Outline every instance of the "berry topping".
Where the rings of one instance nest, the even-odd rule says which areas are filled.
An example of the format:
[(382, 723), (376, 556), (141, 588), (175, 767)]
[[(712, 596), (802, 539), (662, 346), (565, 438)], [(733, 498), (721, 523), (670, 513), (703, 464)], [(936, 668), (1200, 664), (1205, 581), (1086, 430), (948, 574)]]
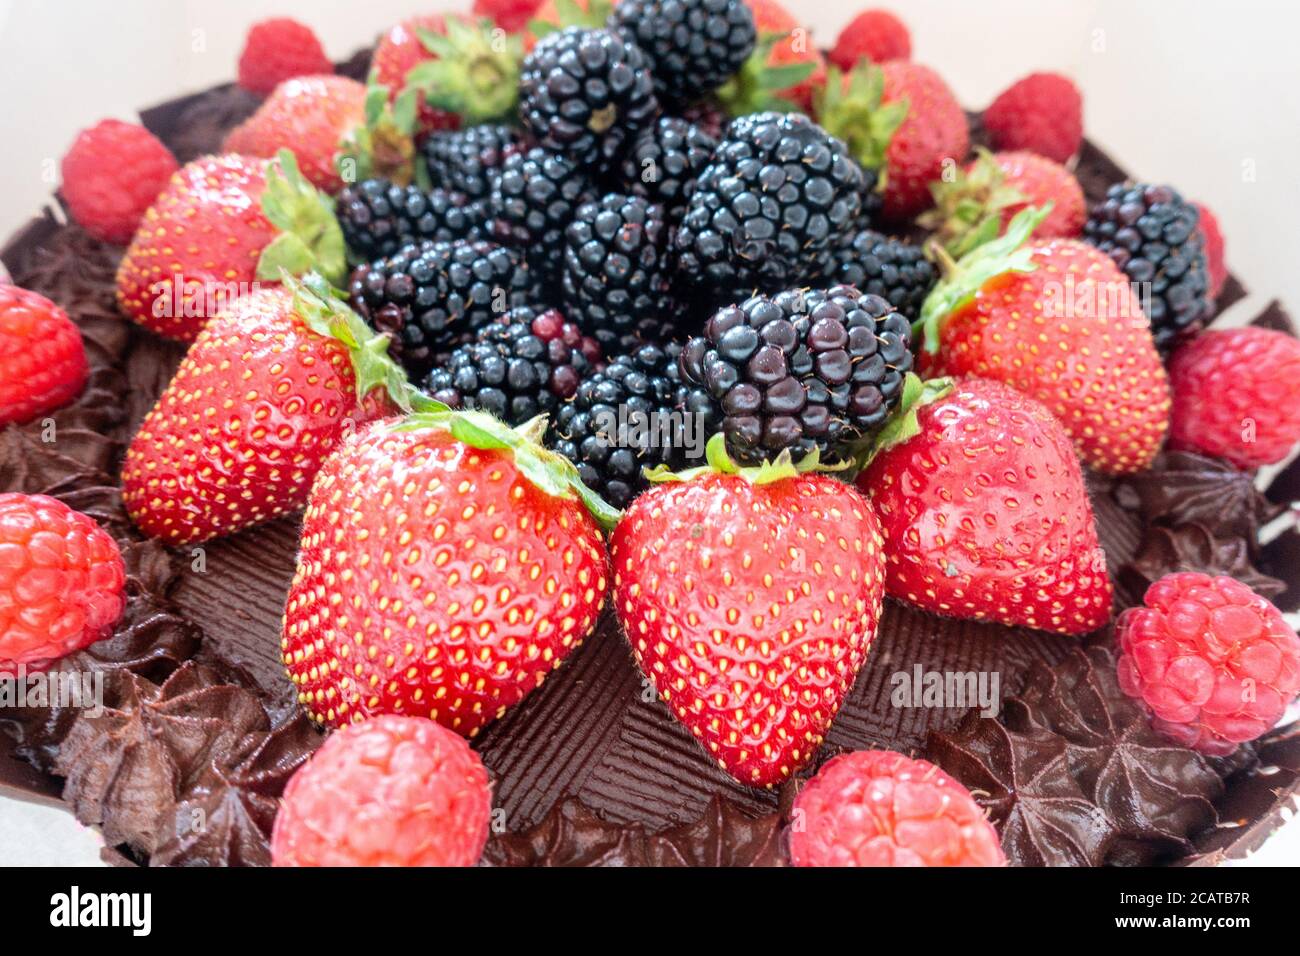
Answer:
[(1270, 602), (1231, 578), (1187, 572), (1168, 575), (1147, 589), (1143, 606), (1126, 610), (1117, 621), (1117, 639), (1121, 653), (1117, 666), (1120, 685), (1126, 694), (1144, 701), (1152, 712), (1152, 726), (1177, 744), (1215, 755), (1230, 754), (1239, 743), (1255, 739), (1273, 727), (1300, 689), (1300, 639)]
[(0, 426), (14, 422), (22, 423), (38, 415), (64, 406), (80, 393), (88, 376), (88, 365), (80, 332), (62, 309), (41, 295), (10, 285), (0, 284)]
[(82, 131), (62, 160), (62, 194), (74, 219), (95, 238), (120, 245), (129, 242), (145, 212), (178, 169), (177, 162), (165, 145), (142, 126), (109, 119)]
[(238, 81), (240, 86), (254, 93), (268, 94), (281, 82), (295, 77), (333, 73), (334, 69), (319, 40), (309, 27), (291, 18), (272, 18), (253, 25), (248, 32), (238, 66)]
[(281, 867), (471, 866), (476, 863), (487, 841), (491, 810), (491, 795), (487, 770), (463, 738), (432, 721), (418, 717), (382, 716), (336, 731), (289, 781), (275, 820), (271, 841), (272, 864)]
[(983, 114), (983, 125), (994, 148), (1000, 150), (1029, 150), (1061, 163), (1066, 162), (1079, 151), (1083, 138), (1082, 97), (1074, 83), (1060, 74), (1043, 72), (1030, 75), (1018, 81), (998, 96)]

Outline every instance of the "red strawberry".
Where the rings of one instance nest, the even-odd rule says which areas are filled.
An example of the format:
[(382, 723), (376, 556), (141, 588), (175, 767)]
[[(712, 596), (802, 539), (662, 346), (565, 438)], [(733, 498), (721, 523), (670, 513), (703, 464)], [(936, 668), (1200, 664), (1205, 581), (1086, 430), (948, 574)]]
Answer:
[(10, 285), (0, 285), (0, 426), (28, 420), (66, 405), (80, 393), (88, 376), (88, 364), (79, 330), (62, 309), (41, 295)]
[(846, 75), (832, 68), (823, 93), (817, 99), (816, 114), (820, 123), (831, 133), (845, 140), (860, 164), (880, 172), (883, 180), (883, 212), (888, 219), (899, 220), (909, 218), (932, 204), (931, 184), (941, 178), (946, 164), (963, 162), (969, 150), (969, 129), (965, 113), (943, 80), (931, 68), (905, 61), (890, 61), (878, 67), (864, 62)]
[(826, 84), (826, 64), (807, 27), (776, 0), (745, 0), (753, 14), (758, 40), (754, 51), (738, 73), (718, 90), (717, 97), (731, 115), (738, 116), (770, 109), (793, 109), (811, 113), (814, 94)]
[(1052, 239), (1020, 247), (1044, 215), (1032, 209), (1019, 214), (1002, 237), (976, 249), (957, 263), (927, 298), (919, 325), (926, 336), (920, 362), (929, 374), (972, 375), (1000, 380), (1047, 405), (1074, 440), (1078, 453), (1090, 468), (1117, 475), (1146, 469), (1159, 450), (1169, 425), (1170, 393), (1167, 376), (1154, 345), (1149, 324), (1126, 277), (1107, 255), (1076, 239)]
[(1195, 203), (1199, 216), (1199, 227), (1203, 235), (1209, 284), (1208, 295), (1211, 300), (1217, 299), (1227, 279), (1228, 272), (1225, 260), (1225, 240), (1217, 218), (1204, 204)]
[(346, 305), (333, 299), (322, 279), (310, 276), (302, 286), (266, 288), (243, 297), (212, 319), (201, 332), (129, 446), (122, 469), (123, 496), (128, 512), (141, 531), (175, 545), (191, 544), (239, 530), (304, 506), (312, 479), (322, 462), (352, 427), (409, 401), (410, 386), (386, 352), (387, 338), (375, 336)]
[(278, 85), (252, 116), (229, 133), (223, 144), (223, 151), (265, 158), (273, 157), (283, 148), (293, 152), (304, 175), (313, 185), (329, 193), (338, 192), (344, 181), (336, 164), (343, 142), (358, 128), (366, 125), (366, 87), (357, 81), (344, 76), (308, 76), (289, 79)]
[(955, 259), (1001, 234), (1019, 212), (1030, 206), (1046, 207), (1050, 203), (1050, 212), (1034, 233), (1037, 238), (1073, 238), (1081, 235), (1086, 213), (1084, 194), (1076, 178), (1062, 166), (1037, 154), (1026, 152), (991, 153), (981, 148), (979, 157), (970, 163), (951, 181), (940, 181), (932, 185), (936, 206), (919, 219), (922, 226), (938, 231), (936, 237)]
[(1080, 150), (1083, 135), (1082, 97), (1074, 83), (1062, 75), (1053, 73), (1036, 73), (1019, 80), (997, 97), (983, 114), (983, 125), (994, 148), (1001, 150), (1029, 150), (1063, 164)]
[(262, 95), (269, 94), (281, 81), (300, 76), (331, 74), (335, 70), (319, 40), (309, 27), (291, 18), (272, 18), (253, 25), (249, 30), (238, 62), (238, 82), (243, 88)]
[(908, 60), (911, 54), (911, 38), (906, 27), (898, 17), (885, 10), (867, 10), (859, 14), (844, 27), (828, 56), (829, 61), (844, 71), (850, 71), (862, 60), (877, 63), (893, 60)]
[(472, 11), (475, 16), (489, 18), (505, 31), (520, 32), (526, 28), (529, 22), (536, 14), (541, 4), (539, 0), (474, 0)]
[[(381, 38), (372, 57), (370, 83), (386, 86), (394, 103), (400, 92), (409, 88), (411, 70), (437, 60), (437, 56), (427, 45), (421, 34), (442, 37), (448, 33), (448, 20), (438, 13), (408, 19), (390, 28)], [(416, 131), (421, 138), (437, 130), (453, 130), (461, 126), (461, 117), (455, 111), (437, 108), (421, 97), (419, 103)], [(525, 34), (519, 42), (527, 43), (532, 34)]]
[(281, 268), (298, 275), (314, 268), (335, 284), (342, 282), (346, 264), (342, 235), (330, 206), (299, 174), (291, 154), (286, 153), (271, 164), (240, 155), (203, 157), (182, 168), (145, 214), (142, 224), (121, 262), (117, 275), (117, 299), (120, 308), (133, 320), (165, 337), (191, 342), (208, 319), (220, 308), (258, 283), (278, 281)]
[[(634, 499), (610, 539), (616, 609), (637, 661), (676, 717), (701, 741), (712, 759), (740, 782), (753, 787), (770, 786), (790, 777), (813, 757), (875, 639), (883, 593), (883, 561), (879, 523), (867, 502), (847, 484), (820, 474), (798, 474), (786, 464), (738, 473), (708, 472), (654, 487)], [(710, 444), (710, 461), (723, 458), (719, 435)]]
[(428, 717), (470, 738), (538, 686), (592, 631), (606, 594), (606, 559), (600, 530), (588, 506), (609, 522), (615, 513), (582, 486), (573, 465), (531, 441), (535, 423), (514, 432), (482, 412), (437, 412), (378, 423), (350, 437), (326, 462), (315, 481), (304, 518), (298, 563), (287, 601), (281, 642), (283, 660), (311, 719), (335, 727), (382, 714)]
[(973, 378), (957, 380), (951, 392), (943, 395), (937, 382), (928, 383), (930, 396), (913, 395), (916, 425), (887, 440), (857, 480), (879, 513), (885, 537), (888, 595), (945, 616), (991, 621), (1069, 634), (1084, 634), (1103, 626), (1109, 617), (1113, 596), (1080, 467), (1068, 435), (1044, 405), (998, 382)]
[(145, 212), (178, 169), (177, 161), (166, 146), (143, 126), (109, 119), (80, 132), (61, 163), (62, 184), (60, 190), (73, 218), (93, 237), (119, 245), (129, 242)]
[(417, 30), (422, 46), (433, 55), (417, 63), (405, 73), (405, 84), (425, 107), (448, 111), (468, 125), (509, 120), (516, 115), (521, 63), (524, 57), (522, 36), (514, 34), (501, 35), (501, 30), (488, 20), (474, 22), (454, 16), (446, 19), (443, 29), (438, 31), (422, 29)]
[(604, 28), (617, 0), (542, 0), (529, 22), (530, 28), (523, 34), (525, 52), (530, 52), (539, 38), (538, 33), (542, 35), (553, 30), (573, 26), (581, 26), (595, 29)]

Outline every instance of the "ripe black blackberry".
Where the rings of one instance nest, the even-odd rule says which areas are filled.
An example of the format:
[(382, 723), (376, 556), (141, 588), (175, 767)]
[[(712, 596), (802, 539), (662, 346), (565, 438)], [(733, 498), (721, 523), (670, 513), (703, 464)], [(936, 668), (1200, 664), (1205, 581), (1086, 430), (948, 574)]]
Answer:
[(539, 144), (603, 171), (621, 155), (628, 141), (658, 113), (648, 61), (642, 51), (611, 30), (571, 27), (545, 36), (527, 56), (522, 65), (519, 108), (521, 120)]
[(600, 360), (600, 348), (591, 338), (584, 338), (576, 325), (568, 321), (556, 310), (541, 310), (525, 305), (482, 329), (476, 341), (453, 350), (443, 366), (433, 369), (423, 382), (428, 395), (455, 408), (485, 410), (512, 425), (522, 424), (542, 413), (553, 414), (560, 402), (572, 398), (581, 380)]
[(623, 188), (662, 206), (668, 222), (671, 226), (680, 220), (700, 174), (709, 163), (718, 143), (716, 139), (683, 118), (664, 116), (640, 131), (623, 160), (620, 177)]
[(460, 335), (480, 329), (510, 309), (535, 301), (537, 294), (528, 266), (517, 251), (485, 241), (423, 242), (407, 245), (391, 256), (357, 267), (350, 275), (348, 289), (351, 304), (374, 329), (391, 334), (390, 352), (417, 381), (430, 370), (438, 354), (453, 347)]
[(740, 117), (729, 126), (711, 162), (700, 176), (674, 239), (679, 278), (715, 304), (738, 300), (756, 291), (773, 291), (793, 287), (815, 267), (823, 253), (860, 217), (865, 173), (850, 156), (844, 144), (803, 115), (769, 112)]
[(1172, 186), (1123, 183), (1110, 186), (1105, 199), (1093, 207), (1084, 228), (1084, 239), (1109, 255), (1134, 283), (1141, 283), (1143, 305), (1148, 309), (1155, 343), (1163, 351), (1167, 351), (1180, 339), (1201, 327), (1210, 315), (1208, 271), (1203, 236), (1199, 227), (1199, 212), (1193, 204), (1186, 202)]
[(496, 176), (508, 156), (524, 149), (524, 143), (520, 132), (503, 124), (487, 124), (459, 130), (435, 132), (423, 144), (423, 153), (432, 183), (436, 186), (463, 194), (473, 200), (488, 200)]
[(605, 346), (634, 329), (641, 320), (670, 316), (673, 310), (669, 270), (666, 259), (668, 232), (662, 208), (640, 197), (611, 193), (599, 200), (581, 205), (566, 230), (562, 290), (566, 314)]
[(910, 321), (883, 298), (844, 285), (825, 289), (784, 291), (772, 297), (758, 296), (718, 311), (706, 323), (703, 335), (687, 340), (680, 359), (683, 383), (703, 387), (722, 410), (722, 428), (732, 457), (753, 464), (788, 448), (797, 460), (817, 447), (824, 457), (837, 458), (849, 453), (849, 444), (879, 428), (900, 398), (905, 374), (912, 368)]
[(336, 198), (336, 213), (348, 248), (359, 259), (371, 260), (392, 254), (405, 245), (418, 240), (446, 241), (487, 238), (487, 204), (469, 202), (465, 196), (439, 189), (426, 192), (413, 185), (399, 186), (386, 179), (376, 178), (345, 186)]
[(678, 367), (681, 345), (672, 342), (665, 347), (647, 344), (612, 359), (604, 369), (591, 373), (580, 382), (572, 400), (561, 405), (553, 427), (552, 447), (574, 463), (583, 482), (616, 507), (625, 507), (647, 484), (642, 471), (664, 463), (674, 470), (702, 462), (705, 438), (716, 429), (717, 414), (707, 394), (682, 384)]
[(851, 285), (861, 292), (881, 296), (912, 320), (918, 318), (922, 304), (938, 279), (937, 269), (925, 256), (922, 248), (870, 230), (863, 230), (849, 234), (829, 255), (814, 277), (820, 285)]
[(757, 37), (753, 15), (743, 0), (623, 0), (610, 15), (609, 23), (648, 56), (657, 94), (668, 102), (688, 102), (714, 90), (733, 76), (754, 50)]
[(585, 167), (566, 156), (539, 147), (507, 157), (494, 184), (489, 203), (494, 238), (503, 243), (523, 248), (535, 273), (546, 281), (558, 282), (563, 260), (562, 252), (564, 231), (571, 221), (577, 208), (595, 197), (595, 187)]

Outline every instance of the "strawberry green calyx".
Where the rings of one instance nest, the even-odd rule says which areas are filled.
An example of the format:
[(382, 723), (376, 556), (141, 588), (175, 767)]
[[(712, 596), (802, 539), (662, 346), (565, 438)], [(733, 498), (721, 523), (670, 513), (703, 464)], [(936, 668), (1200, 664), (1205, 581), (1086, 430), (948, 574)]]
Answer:
[(566, 458), (544, 447), (541, 442), (547, 427), (546, 415), (540, 416), (513, 428), (488, 413), (475, 410), (454, 410), (432, 399), (424, 399), (422, 406), (396, 426), (400, 430), (435, 428), (445, 429), (458, 441), (477, 449), (502, 451), (510, 456), (521, 474), (542, 492), (553, 497), (579, 500), (605, 530), (613, 530), (622, 514), (582, 482), (574, 465)]
[(432, 106), (440, 110), (458, 114), (470, 125), (506, 119), (516, 110), (519, 77), (523, 55), (523, 41), (521, 36), (504, 31), (486, 18), (472, 23), (448, 17), (445, 36), (421, 27), (417, 32), (421, 41), (434, 58), (420, 62), (407, 73), (407, 90), (414, 90)]
[(922, 306), (920, 316), (913, 326), (913, 334), (923, 336), (923, 350), (932, 354), (938, 351), (942, 325), (949, 315), (969, 302), (985, 284), (998, 276), (1011, 272), (1027, 273), (1036, 270), (1031, 250), (1026, 244), (1031, 235), (1051, 211), (1052, 203), (1040, 207), (1028, 207), (1013, 218), (1003, 235), (976, 248), (955, 262), (940, 245), (934, 244), (929, 248), (944, 270), (944, 276), (927, 297)]
[(936, 231), (935, 238), (954, 259), (959, 259), (979, 246), (997, 238), (1001, 229), (1003, 212), (1008, 208), (1026, 202), (1027, 197), (1014, 186), (1006, 182), (1004, 173), (991, 152), (980, 146), (978, 158), (968, 171), (960, 169), (952, 182), (936, 182), (930, 187), (937, 204), (917, 221), (924, 228)]
[(414, 137), (419, 105), (419, 92), (411, 89), (404, 90), (390, 103), (389, 88), (372, 81), (367, 88), (365, 103), (365, 122), (345, 135), (339, 145), (336, 166), (344, 182), (353, 183), (376, 177), (386, 178), (400, 185), (411, 184), (416, 172)]
[(557, 0), (555, 6), (558, 22), (554, 23), (536, 18), (529, 21), (527, 30), (538, 39), (562, 29), (574, 26), (593, 28), (603, 28), (614, 8), (611, 0), (589, 0), (585, 8), (573, 0)]
[(261, 206), (264, 216), (281, 232), (261, 252), (255, 276), (264, 281), (278, 281), (282, 273), (298, 276), (316, 270), (330, 282), (342, 284), (346, 271), (346, 256), (344, 240), (330, 197), (318, 191), (302, 176), (293, 153), (283, 148), (267, 166), (267, 185), (261, 196)]
[(678, 472), (672, 472), (666, 464), (645, 471), (646, 479), (656, 483), (689, 481), (706, 474), (736, 475), (755, 485), (763, 485), (813, 472), (823, 473), (847, 470), (853, 467), (853, 462), (822, 463), (817, 447), (796, 463), (788, 449), (783, 449), (774, 460), (754, 466), (743, 466), (736, 463), (726, 449), (725, 434), (719, 433), (712, 436), (706, 445), (704, 465)]
[(347, 349), (354, 372), (356, 396), (359, 402), (376, 388), (382, 388), (397, 407), (405, 411), (427, 407), (430, 401), (411, 384), (404, 371), (388, 354), (389, 335), (375, 333), (321, 275), (312, 272), (298, 280), (286, 273), (280, 279), (294, 295), (294, 310), (315, 333), (337, 340)]
[(855, 159), (866, 168), (883, 172), (886, 165), (886, 153), (893, 136), (908, 115), (909, 103), (906, 99), (883, 103), (884, 75), (880, 68), (867, 61), (857, 64), (846, 76), (836, 67), (829, 68), (826, 85), (815, 93), (814, 111), (820, 125), (830, 133), (844, 141)]
[(729, 115), (740, 116), (762, 111), (794, 112), (799, 110), (799, 106), (780, 94), (806, 80), (816, 68), (813, 62), (802, 62), (770, 66), (769, 61), (776, 44), (790, 37), (790, 33), (769, 33), (759, 38), (753, 51), (737, 73), (717, 90), (717, 98)]
[(951, 378), (940, 378), (924, 380), (914, 373), (910, 372), (906, 375), (899, 403), (884, 425), (863, 448), (859, 460), (859, 469), (865, 468), (877, 454), (904, 442), (921, 432), (917, 414), (919, 409), (950, 393), (954, 386)]

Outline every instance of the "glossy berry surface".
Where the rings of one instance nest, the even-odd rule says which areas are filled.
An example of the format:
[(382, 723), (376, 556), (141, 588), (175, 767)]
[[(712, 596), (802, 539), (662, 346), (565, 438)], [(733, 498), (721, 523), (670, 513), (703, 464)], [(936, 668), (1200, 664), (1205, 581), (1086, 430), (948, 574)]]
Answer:
[(623, 161), (620, 181), (627, 191), (661, 206), (669, 226), (674, 226), (681, 216), (694, 190), (698, 177), (708, 164), (717, 145), (717, 140), (698, 126), (680, 117), (662, 116), (638, 134)]
[(1143, 606), (1126, 610), (1118, 619), (1116, 636), (1121, 653), (1117, 666), (1121, 689), (1149, 706), (1154, 727), (1179, 745), (1215, 755), (1231, 753), (1240, 743), (1257, 738), (1273, 727), (1300, 689), (1300, 640), (1272, 603), (1231, 578), (1188, 572), (1169, 575), (1152, 584), (1146, 593)]
[(1170, 447), (1209, 453), (1248, 470), (1284, 460), (1300, 440), (1300, 341), (1280, 332), (1261, 327), (1205, 331), (1177, 350), (1170, 361), (1169, 374), (1174, 397), (1170, 431)]
[(506, 158), (494, 183), (489, 202), (493, 234), (497, 241), (523, 250), (531, 269), (540, 277), (558, 284), (564, 258), (556, 252), (563, 248), (565, 231), (579, 206), (596, 198), (596, 187), (587, 166), (568, 157), (537, 147), (525, 153), (516, 153)]
[(294, 77), (332, 73), (334, 69), (319, 40), (309, 26), (290, 18), (272, 18), (253, 25), (248, 32), (238, 65), (238, 82), (241, 87), (257, 94), (269, 94), (280, 82)]
[(906, 317), (913, 320), (919, 317), (924, 300), (938, 279), (938, 271), (925, 254), (923, 247), (892, 238), (875, 231), (867, 229), (848, 233), (819, 267), (815, 279), (818, 284), (851, 286), (864, 293), (882, 297)]
[(130, 241), (147, 210), (178, 169), (176, 160), (164, 144), (143, 126), (108, 119), (80, 132), (62, 161), (60, 191), (74, 219), (95, 238), (123, 246)]
[(791, 863), (796, 866), (837, 867), (952, 866), (997, 866), (1006, 864), (997, 833), (968, 790), (930, 762), (890, 751), (879, 750), (844, 753), (827, 761), (794, 800), (790, 838)]
[(487, 770), (462, 737), (425, 718), (384, 716), (334, 732), (288, 783), (275, 821), (271, 842), (272, 864), (279, 867), (471, 866), (476, 863), (487, 840), (491, 810), (491, 795)]
[(440, 189), (425, 191), (414, 185), (400, 186), (380, 177), (344, 187), (336, 198), (335, 212), (349, 250), (360, 258), (371, 260), (391, 255), (406, 245), (423, 240), (447, 242), (463, 239), (480, 240), (488, 238), (486, 204), (470, 202), (464, 195)]
[(646, 54), (659, 96), (667, 102), (691, 102), (712, 91), (734, 75), (753, 52), (757, 37), (753, 14), (742, 0), (622, 0), (610, 15), (610, 24)]
[(639, 665), (670, 709), (722, 768), (747, 787), (771, 786), (788, 778), (813, 757), (865, 659), (877, 631), (884, 585), (879, 524), (868, 502), (848, 485), (822, 475), (806, 474), (757, 485), (740, 476), (710, 473), (685, 482), (659, 484), (634, 499), (610, 539), (616, 610)]
[(596, 522), (577, 499), (546, 494), (524, 477), (508, 454), (468, 447), (437, 426), (403, 430), (394, 422), (379, 422), (353, 435), (321, 468), (304, 515), (297, 569), (287, 597), (281, 653), (301, 703), (312, 719), (333, 727), (387, 713), (427, 717), (470, 737), (536, 688), (591, 633), (604, 600), (607, 578), (603, 540)]
[(919, 433), (877, 455), (856, 480), (878, 510), (887, 546), (888, 594), (944, 616), (993, 621), (1069, 634), (1086, 634), (1104, 625), (1111, 614), (1112, 592), (1083, 477), (1068, 436), (1045, 406), (996, 381), (960, 379), (952, 392), (918, 409)]
[(88, 365), (80, 332), (62, 309), (39, 294), (10, 285), (0, 284), (0, 426), (26, 422), (43, 413), (63, 407), (79, 395), (88, 377)]
[(422, 149), (432, 185), (461, 194), (472, 200), (486, 200), (490, 195), (495, 177), (508, 156), (523, 149), (524, 143), (520, 133), (511, 127), (499, 124), (486, 124), (455, 131), (436, 132), (425, 140)]
[(0, 493), (0, 676), (15, 674), (20, 664), (32, 672), (109, 635), (125, 606), (125, 570), (116, 541), (90, 517), (73, 510), (59, 500), (42, 495)]

